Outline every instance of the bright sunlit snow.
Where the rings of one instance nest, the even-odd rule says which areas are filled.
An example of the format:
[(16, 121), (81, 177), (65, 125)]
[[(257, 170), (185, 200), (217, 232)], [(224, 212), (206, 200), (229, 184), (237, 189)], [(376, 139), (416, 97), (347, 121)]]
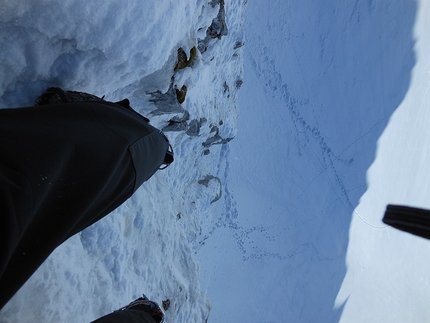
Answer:
[[(158, 302), (169, 299), (172, 305), (166, 312), (166, 323), (177, 322), (429, 322), (430, 242), (387, 227), (381, 220), (387, 203), (430, 208), (429, 135), (430, 35), (430, 6), (426, 0), (338, 1), (249, 0), (99, 1), (66, 0), (62, 1), (0, 0), (0, 108), (32, 105), (36, 97), (50, 86), (91, 93), (115, 101), (128, 97), (133, 108), (150, 118), (153, 125), (165, 130), (175, 150), (175, 162), (166, 170), (155, 174), (126, 203), (104, 219), (70, 239), (56, 250), (0, 313), (0, 322), (86, 322), (112, 311), (144, 294)], [(190, 67), (174, 71), (180, 46), (188, 56), (195, 45), (198, 55)], [(186, 100), (180, 105), (174, 92), (186, 85)]]

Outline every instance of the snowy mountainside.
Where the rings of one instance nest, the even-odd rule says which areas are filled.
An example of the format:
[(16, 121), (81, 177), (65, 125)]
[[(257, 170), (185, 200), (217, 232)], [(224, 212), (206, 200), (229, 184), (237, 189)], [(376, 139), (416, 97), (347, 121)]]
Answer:
[[(55, 251), (15, 296), (0, 312), (0, 322), (57, 321), (89, 321), (127, 304), (144, 293), (155, 301), (170, 300), (171, 304), (166, 313), (166, 322), (206, 321), (211, 308), (210, 300), (200, 286), (199, 265), (195, 256), (196, 249), (227, 207), (231, 207), (231, 198), (224, 186), (227, 166), (228, 144), (236, 135), (237, 96), (242, 80), (243, 13), (245, 6), (244, 0), (180, 1), (94, 1), (90, 3), (80, 0), (34, 2), (23, 0), (12, 2), (0, 0), (0, 109), (32, 105), (37, 96), (50, 86), (58, 86), (68, 90), (83, 91), (104, 97), (111, 102), (128, 97), (132, 107), (149, 118), (154, 126), (164, 130), (174, 148), (175, 162), (166, 170), (158, 172), (119, 208), (91, 227), (68, 240)], [(175, 69), (180, 47), (190, 61), (189, 67)], [(186, 94), (182, 104), (178, 102), (178, 91), (186, 85)], [(196, 47), (195, 57), (191, 62), (190, 55)]]
[[(415, 63), (413, 29), (417, 2), (380, 1), (329, 2), (272, 0), (269, 7), (256, 2), (248, 2), (245, 18), (246, 44), (244, 54), (245, 82), (239, 94), (240, 113), (237, 137), (230, 144), (230, 186), (239, 216), (232, 222), (236, 227), (217, 230), (198, 254), (210, 258), (210, 267), (202, 261), (203, 272), (213, 303), (212, 315), (221, 322), (228, 321), (281, 322), (339, 322), (345, 303), (335, 301), (347, 270), (345, 263), (351, 218), (368, 185), (366, 174), (375, 157), (379, 137), (409, 88), (412, 67)], [(361, 297), (351, 316), (360, 321)], [(370, 294), (362, 293), (364, 299), (371, 299)], [(360, 255), (366, 259), (367, 253), (365, 249)], [(371, 296), (377, 299), (381, 294), (377, 292)]]

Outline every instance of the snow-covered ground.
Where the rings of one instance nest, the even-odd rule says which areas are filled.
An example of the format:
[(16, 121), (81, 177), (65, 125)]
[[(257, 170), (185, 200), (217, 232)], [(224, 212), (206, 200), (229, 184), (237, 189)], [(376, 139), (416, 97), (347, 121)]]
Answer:
[(429, 242), (389, 228), (381, 222), (387, 202), (429, 207), (428, 171), (428, 137), (429, 31), (430, 12), (427, 1), (302, 1), (274, 0), (263, 7), (259, 1), (249, 1), (245, 13), (244, 83), (239, 95), (238, 134), (230, 145), (229, 186), (239, 216), (224, 229), (217, 230), (202, 251), (202, 285), (207, 286), (212, 305), (211, 317), (216, 322), (428, 322), (430, 270), (428, 258)]
[(376, 157), (367, 173), (368, 188), (361, 198), (359, 204), (353, 212), (347, 256), (348, 270), (335, 304), (345, 304), (341, 322), (430, 322), (430, 310), (428, 303), (430, 296), (430, 241), (390, 228), (381, 223), (381, 217), (387, 204), (400, 204), (430, 209), (430, 153), (430, 137), (428, 132), (430, 121), (430, 38), (428, 32), (430, 28), (430, 3), (426, 1), (418, 1), (416, 11), (416, 20), (413, 31), (414, 48), (416, 63), (412, 71), (410, 85), (401, 103), (391, 117), (383, 133), (379, 139)]
[[(0, 322), (57, 322), (88, 321), (122, 306), (143, 293), (159, 302), (169, 299), (173, 305), (166, 311), (166, 322), (243, 322), (429, 322), (430, 242), (389, 228), (380, 221), (388, 202), (430, 208), (429, 135), (430, 35), (430, 6), (427, 0), (336, 1), (252, 0), (201, 1), (94, 1), (70, 0), (60, 1), (0, 0), (0, 108), (30, 105), (48, 85), (89, 92), (113, 101), (128, 97), (136, 110), (150, 117), (153, 124), (167, 131), (175, 150), (176, 162), (165, 171), (156, 173), (124, 206), (58, 248), (0, 313)], [(179, 46), (188, 54), (197, 45), (197, 58), (190, 67), (174, 72)], [(188, 88), (185, 103), (177, 103), (172, 86)], [(209, 26), (219, 37), (206, 37)], [(225, 16), (226, 26), (218, 22)]]
[[(157, 173), (122, 206), (97, 224), (70, 239), (55, 251), (26, 284), (0, 312), (0, 322), (86, 322), (115, 310), (145, 293), (148, 297), (160, 303), (168, 299), (172, 304), (166, 312), (166, 322), (205, 322), (212, 306), (206, 292), (200, 288), (199, 265), (195, 255), (203, 236), (203, 220), (210, 224), (220, 208), (224, 208), (224, 194), (218, 203), (210, 203), (219, 197), (225, 179), (226, 147), (220, 143), (235, 137), (238, 111), (237, 94), (242, 75), (242, 25), (244, 4), (241, 0), (219, 1), (97, 1), (70, 0), (60, 1), (0, 0), (0, 108), (32, 105), (37, 96), (50, 86), (92, 93), (113, 102), (128, 97), (134, 108), (151, 119), (151, 123), (162, 129), (171, 123), (182, 131), (165, 131), (174, 148), (176, 160), (167, 170)], [(188, 57), (193, 46), (198, 47), (197, 55), (190, 67), (175, 71), (179, 47), (183, 48)], [(181, 106), (177, 101), (173, 86), (179, 89), (184, 85), (188, 88), (185, 101)]]

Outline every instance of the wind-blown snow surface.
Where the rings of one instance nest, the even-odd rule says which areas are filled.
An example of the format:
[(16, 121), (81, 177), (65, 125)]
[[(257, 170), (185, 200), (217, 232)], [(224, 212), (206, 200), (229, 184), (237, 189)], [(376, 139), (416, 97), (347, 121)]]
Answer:
[[(191, 114), (185, 132), (168, 132), (176, 153), (176, 162), (166, 171), (157, 173), (127, 203), (105, 219), (60, 247), (0, 313), (0, 322), (51, 321), (87, 321), (129, 302), (143, 292), (157, 301), (169, 298), (174, 305), (166, 312), (166, 322), (205, 321), (226, 322), (428, 322), (429, 242), (386, 227), (381, 222), (385, 203), (401, 203), (430, 208), (428, 201), (428, 84), (429, 22), (430, 10), (425, 0), (339, 1), (279, 0), (247, 2), (245, 21), (246, 42), (244, 60), (245, 77), (239, 100), (241, 113), (237, 123), (236, 91), (241, 79), (242, 1), (225, 1), (228, 34), (211, 41), (192, 67), (175, 73), (175, 84), (188, 86), (187, 98), (182, 106)], [(187, 53), (205, 33), (219, 9), (201, 1), (96, 1), (88, 2), (67, 0), (53, 6), (54, 1), (0, 1), (0, 46), (1, 108), (30, 104), (45, 87), (55, 85), (102, 95), (111, 101), (129, 97), (135, 109), (150, 116), (154, 124), (163, 128), (176, 115), (174, 126), (183, 127), (181, 107), (175, 104), (176, 113), (162, 112), (172, 102), (169, 87), (178, 47), (183, 46)], [(201, 143), (222, 142), (237, 135), (230, 144), (203, 147)], [(157, 106), (150, 102), (157, 90)], [(195, 252), (202, 267), (200, 274)]]
[[(169, 1), (94, 1), (72, 0), (60, 1), (0, 0), (0, 108), (28, 106), (49, 86), (58, 86), (67, 90), (84, 91), (115, 101), (128, 97), (134, 108), (151, 119), (152, 124), (160, 128), (167, 126), (172, 118), (183, 131), (166, 132), (174, 148), (176, 160), (167, 170), (157, 173), (122, 206), (93, 226), (71, 238), (54, 252), (0, 313), (0, 322), (85, 322), (106, 314), (144, 294), (158, 302), (169, 299), (172, 305), (166, 312), (166, 322), (203, 322), (208, 318), (211, 307), (209, 299), (200, 286), (199, 267), (195, 254), (201, 238), (202, 220), (210, 222), (217, 209), (225, 207), (225, 195), (216, 203), (211, 203), (220, 197), (221, 185), (225, 180), (227, 146), (221, 144), (236, 136), (237, 95), (242, 73), (242, 24), (244, 5), (241, 0), (213, 1), (191, 0)], [(196, 59), (190, 67), (174, 72), (178, 48), (182, 47), (188, 55), (193, 46), (199, 46)], [(186, 84), (188, 91), (182, 107), (176, 100), (172, 86), (179, 88)], [(210, 25), (220, 33), (219, 37), (205, 37)], [(225, 16), (228, 30), (217, 19)]]
[[(246, 38), (244, 63), (245, 81), (239, 95), (238, 134), (230, 146), (229, 187), (237, 207), (238, 216), (222, 229), (216, 231), (201, 252), (202, 258), (212, 258), (211, 262), (202, 261), (203, 282), (211, 296), (213, 308), (211, 316), (217, 322), (384, 322), (428, 322), (429, 271), (428, 252), (430, 244), (388, 228), (381, 222), (386, 202), (428, 206), (428, 161), (428, 47), (420, 45), (423, 40), (427, 45), (429, 13), (425, 1), (300, 1), (278, 0), (263, 5), (258, 1), (248, 1), (244, 27)], [(412, 70), (418, 78), (411, 83)], [(414, 34), (414, 23), (421, 25)]]
[(428, 132), (430, 120), (430, 37), (428, 32), (430, 28), (430, 5), (428, 1), (419, 1), (417, 11), (417, 17), (413, 32), (416, 43), (414, 48), (417, 60), (412, 72), (411, 83), (403, 101), (393, 114), (378, 143), (377, 156), (367, 174), (368, 188), (354, 212), (350, 230), (350, 238), (347, 256), (348, 270), (337, 299), (337, 304), (346, 302), (341, 322), (430, 322), (430, 310), (428, 303), (430, 296), (430, 241), (387, 227), (380, 220), (387, 204), (397, 204), (414, 206), (430, 209), (430, 170), (430, 137)]

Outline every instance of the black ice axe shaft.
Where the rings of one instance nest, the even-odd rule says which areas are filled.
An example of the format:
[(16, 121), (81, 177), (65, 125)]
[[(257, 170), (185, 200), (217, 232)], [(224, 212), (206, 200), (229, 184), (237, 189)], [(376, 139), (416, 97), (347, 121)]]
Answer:
[(383, 218), (383, 222), (393, 227), (406, 232), (428, 239), (430, 239), (430, 210), (412, 207), (396, 205), (388, 205)]

